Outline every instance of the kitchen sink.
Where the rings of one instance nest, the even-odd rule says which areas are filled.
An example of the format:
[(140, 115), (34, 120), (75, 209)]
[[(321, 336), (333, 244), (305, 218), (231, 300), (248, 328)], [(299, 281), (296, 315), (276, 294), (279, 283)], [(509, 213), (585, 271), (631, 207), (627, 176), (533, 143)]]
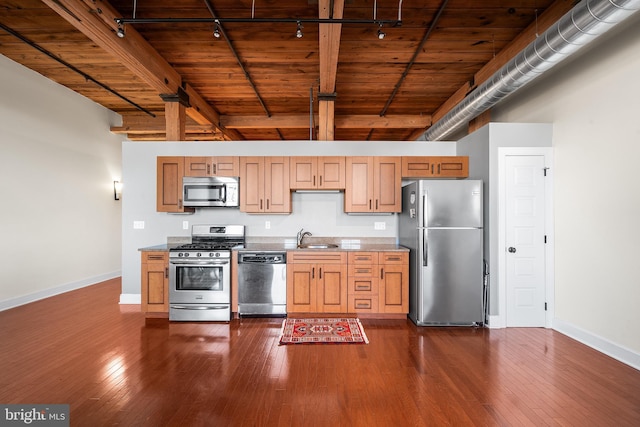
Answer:
[(299, 249), (321, 249), (338, 248), (339, 246), (335, 244), (303, 244), (298, 246)]

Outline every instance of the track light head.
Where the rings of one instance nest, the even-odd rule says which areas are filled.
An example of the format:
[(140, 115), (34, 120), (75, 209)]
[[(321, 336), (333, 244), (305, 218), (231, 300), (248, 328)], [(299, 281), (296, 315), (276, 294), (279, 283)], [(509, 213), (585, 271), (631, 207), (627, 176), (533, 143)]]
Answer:
[(220, 30), (218, 25), (217, 24), (213, 32), (213, 36), (216, 38), (220, 38), (221, 36)]
[(125, 33), (123, 25), (119, 24), (118, 27), (116, 34), (119, 38), (123, 38), (125, 37)]
[(385, 38), (386, 34), (386, 33), (382, 31), (382, 24), (380, 24), (379, 29), (377, 31), (377, 38), (381, 40)]
[(302, 38), (303, 36), (302, 27), (303, 29), (303, 27), (300, 21), (297, 22), (297, 26), (296, 37), (298, 38)]

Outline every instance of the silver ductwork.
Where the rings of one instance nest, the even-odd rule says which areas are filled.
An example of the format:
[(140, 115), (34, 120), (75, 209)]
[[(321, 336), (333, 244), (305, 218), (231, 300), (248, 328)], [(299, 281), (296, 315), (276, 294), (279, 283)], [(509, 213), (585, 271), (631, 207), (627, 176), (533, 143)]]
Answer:
[(443, 139), (474, 118), (495, 105), (506, 97), (536, 78), (580, 49), (628, 18), (640, 9), (640, 0), (582, 0), (575, 7), (489, 78), (466, 97), (448, 113), (430, 127), (418, 140), (436, 141)]

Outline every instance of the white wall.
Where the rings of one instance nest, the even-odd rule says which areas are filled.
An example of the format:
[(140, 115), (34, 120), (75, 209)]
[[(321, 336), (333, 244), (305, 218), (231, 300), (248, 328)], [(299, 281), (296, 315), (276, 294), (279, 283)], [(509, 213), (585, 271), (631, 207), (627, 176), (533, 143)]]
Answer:
[[(259, 142), (237, 141), (231, 142), (151, 142), (144, 143), (123, 142), (123, 180), (125, 187), (123, 195), (123, 214), (122, 291), (121, 302), (137, 302), (140, 292), (140, 255), (138, 248), (166, 243), (167, 237), (190, 236), (190, 227), (194, 224), (245, 224), (247, 238), (260, 237), (294, 238), (300, 228), (310, 231), (314, 236), (333, 237), (372, 237), (395, 238), (397, 234), (397, 215), (348, 215), (344, 213), (344, 193), (292, 193), (292, 215), (245, 214), (236, 209), (214, 208), (199, 209), (192, 215), (162, 213), (156, 212), (156, 157), (175, 155), (256, 155), (260, 156), (345, 155), (455, 155), (456, 144), (452, 142), (324, 142), (315, 141)], [(145, 229), (133, 229), (133, 221), (145, 221)], [(374, 222), (385, 222), (386, 230), (374, 230)], [(188, 221), (189, 229), (183, 230), (183, 221)], [(265, 229), (265, 221), (270, 221), (271, 229)]]
[(110, 123), (117, 124), (118, 116), (87, 99), (0, 55), (0, 198), (2, 205), (0, 212), (0, 310), (119, 275), (121, 246), (121, 204), (113, 198), (113, 180), (121, 176), (121, 139), (109, 132)]
[(567, 63), (524, 88), (493, 110), (493, 120), (509, 122), (553, 122), (555, 223), (555, 328), (606, 350), (612, 346), (623, 352), (629, 350), (640, 367), (640, 335), (636, 328), (640, 321), (640, 266), (638, 245), (640, 241), (640, 191), (637, 186), (640, 155), (640, 84), (640, 14), (637, 14), (621, 27), (604, 36)]

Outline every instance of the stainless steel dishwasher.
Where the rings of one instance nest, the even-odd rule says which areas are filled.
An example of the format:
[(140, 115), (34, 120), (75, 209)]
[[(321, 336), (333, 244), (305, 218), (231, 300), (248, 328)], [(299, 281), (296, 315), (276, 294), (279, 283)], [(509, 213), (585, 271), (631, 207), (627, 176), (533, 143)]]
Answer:
[(239, 252), (238, 257), (238, 315), (243, 316), (252, 316), (256, 317), (265, 316), (286, 316), (286, 252), (277, 251), (261, 251), (259, 252)]

